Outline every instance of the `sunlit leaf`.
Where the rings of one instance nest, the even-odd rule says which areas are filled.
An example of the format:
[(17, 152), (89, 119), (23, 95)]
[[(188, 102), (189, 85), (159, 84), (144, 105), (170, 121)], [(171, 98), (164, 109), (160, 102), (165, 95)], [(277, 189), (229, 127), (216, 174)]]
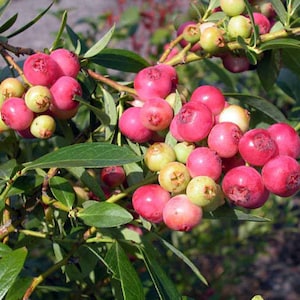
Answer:
[(85, 58), (90, 58), (95, 56), (99, 54), (107, 45), (111, 39), (114, 32), (115, 26), (114, 24), (107, 33), (95, 44), (82, 56)]
[(287, 16), (287, 12), (281, 0), (270, 0), (275, 11), (280, 20), (283, 24), (286, 24), (288, 15)]
[(24, 164), (27, 171), (28, 170), (39, 168), (48, 168), (55, 167), (64, 168), (75, 167), (98, 168), (114, 165), (122, 165), (128, 163), (140, 161), (141, 157), (136, 156), (131, 150), (126, 147), (120, 147), (116, 145), (98, 142), (93, 143), (89, 143), (77, 144), (64, 147), (49, 153), (35, 160), (35, 161)]
[(120, 225), (129, 223), (133, 218), (131, 214), (125, 209), (118, 205), (113, 203), (101, 202), (97, 202), (93, 201), (95, 202), (79, 211), (77, 215), (86, 225), (93, 226), (100, 228), (104, 228), (115, 227)]

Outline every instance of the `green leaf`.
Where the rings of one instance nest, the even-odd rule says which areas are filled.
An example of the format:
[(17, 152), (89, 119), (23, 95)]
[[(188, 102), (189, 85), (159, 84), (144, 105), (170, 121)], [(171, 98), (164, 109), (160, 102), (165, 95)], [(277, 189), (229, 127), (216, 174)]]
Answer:
[(211, 212), (204, 212), (204, 218), (209, 219), (226, 219), (242, 221), (263, 222), (268, 222), (271, 220), (266, 218), (248, 213), (243, 212), (242, 210), (236, 209), (231, 208), (227, 206), (222, 206), (217, 209)]
[(288, 15), (286, 10), (281, 0), (270, 0), (275, 11), (281, 22), (282, 22), (285, 26), (288, 18)]
[(60, 44), (61, 38), (62, 35), (66, 26), (68, 13), (66, 12), (68, 11), (64, 11), (64, 13), (63, 13), (60, 27), (56, 35), (56, 37), (52, 45), (52, 49), (56, 49), (59, 44)]
[(105, 200), (105, 195), (98, 182), (96, 178), (95, 178), (87, 171), (82, 167), (76, 167), (72, 168), (68, 168), (68, 171), (83, 183), (85, 187), (86, 187), (91, 191), (98, 197), (102, 200)]
[(114, 32), (115, 26), (114, 24), (107, 33), (95, 44), (82, 56), (85, 58), (91, 58), (99, 54), (107, 45), (111, 39), (112, 36)]
[(0, 33), (2, 33), (6, 31), (7, 30), (12, 27), (12, 26), (15, 22), (17, 20), (18, 14), (16, 14), (14, 15), (10, 18), (2, 25), (1, 25), (0, 29)]
[(64, 168), (75, 167), (98, 168), (115, 165), (122, 165), (128, 163), (140, 161), (142, 158), (135, 155), (131, 150), (126, 147), (120, 147), (116, 145), (98, 142), (93, 143), (89, 143), (77, 144), (64, 147), (49, 153), (35, 160), (35, 161), (24, 164), (26, 170), (31, 170), (37, 168), (50, 168), (55, 167)]
[(179, 258), (188, 266), (190, 267), (190, 268), (199, 279), (206, 285), (208, 285), (208, 283), (204, 276), (203, 276), (199, 270), (189, 258), (184, 255), (184, 254), (171, 244), (165, 240), (158, 236), (157, 236), (164, 245), (170, 250)]
[(27, 255), (27, 251), (26, 248), (22, 248), (15, 250), (6, 254), (6, 255), (1, 258), (0, 263), (0, 299), (3, 299), (5, 295), (10, 288), (13, 284), (18, 275), (22, 269)]
[(0, 178), (6, 180), (10, 179), (11, 175), (12, 176), (14, 170), (17, 166), (17, 163), (15, 159), (12, 159), (0, 165)]
[(41, 185), (44, 179), (42, 176), (35, 174), (29, 174), (17, 178), (15, 182), (14, 182), (7, 195), (9, 197), (15, 195), (19, 195), (25, 193), (32, 193), (35, 188)]
[(178, 300), (182, 298), (179, 294), (175, 285), (167, 275), (160, 265), (156, 254), (157, 250), (148, 242), (146, 238), (142, 238), (144, 246), (139, 248), (147, 269), (155, 287), (160, 299)]
[(121, 289), (122, 293), (122, 299), (127, 300), (141, 300), (145, 299), (145, 297), (141, 281), (123, 249), (118, 242), (115, 242), (109, 249), (105, 257), (105, 260), (110, 269), (113, 273), (112, 278), (116, 280)]
[(128, 50), (122, 49), (118, 49), (106, 48), (97, 55), (92, 58), (92, 62), (108, 68), (122, 71), (127, 72), (131, 72), (136, 73), (142, 69), (149, 66), (149, 63), (145, 59), (133, 52)]
[(296, 39), (290, 38), (279, 38), (281, 39), (277, 39), (270, 41), (264, 42), (259, 45), (259, 49), (263, 51), (274, 49), (281, 49), (294, 48), (299, 50), (300, 46), (300, 41)]
[(8, 292), (5, 298), (5, 300), (21, 300), (24, 295), (27, 289), (30, 285), (33, 279), (34, 278), (26, 277), (18, 277)]
[(258, 75), (263, 87), (265, 90), (269, 90), (272, 88), (278, 77), (280, 69), (280, 54), (277, 50), (274, 50), (270, 51), (265, 51), (264, 54), (263, 58), (260, 62), (257, 67), (257, 71)]
[(110, 123), (110, 119), (109, 115), (104, 112), (100, 109), (92, 105), (88, 102), (79, 96), (75, 96), (75, 100), (86, 106), (86, 107), (94, 113), (97, 118), (103, 125), (107, 125)]
[(96, 202), (79, 211), (77, 215), (80, 219), (82, 219), (85, 224), (89, 226), (94, 226), (100, 228), (105, 228), (114, 227), (128, 223), (133, 219), (132, 215), (125, 209), (118, 205), (113, 203), (103, 202)]
[(259, 96), (246, 94), (230, 93), (224, 93), (225, 96), (233, 97), (239, 100), (244, 104), (250, 105), (251, 106), (260, 111), (271, 118), (276, 122), (287, 122), (286, 118), (282, 112), (273, 104), (265, 99)]
[(11, 0), (1, 0), (0, 3), (0, 15), (1, 17), (4, 12), (6, 8), (11, 2)]
[(118, 116), (117, 111), (116, 104), (111, 94), (104, 89), (102, 89), (103, 96), (104, 100), (104, 105), (105, 113), (109, 116), (110, 120), (105, 129), (105, 140), (107, 141), (113, 138), (118, 120)]
[(300, 76), (300, 51), (296, 49), (283, 49), (281, 50), (282, 56), (283, 65), (291, 70), (296, 74), (299, 76)]
[(7, 244), (0, 243), (0, 259), (7, 254), (13, 251), (12, 250), (9, 246), (5, 245)]
[(286, 68), (282, 68), (279, 75), (277, 83), (280, 88), (288, 95), (292, 98), (295, 99), (300, 105), (300, 88), (299, 81), (300, 79), (298, 74), (298, 76), (290, 70)]
[(46, 9), (36, 16), (33, 20), (29, 22), (25, 25), (20, 28), (7, 36), (8, 40), (9, 39), (21, 33), (29, 28), (37, 22), (41, 17), (45, 15), (52, 6), (54, 3), (53, 1)]
[(66, 28), (67, 34), (71, 42), (71, 43), (76, 50), (75, 51), (76, 54), (79, 55), (83, 52), (81, 51), (85, 52), (87, 51), (87, 47), (86, 46), (82, 41), (77, 33), (75, 33), (71, 27), (67, 24), (66, 23)]
[(54, 176), (49, 180), (50, 189), (55, 199), (62, 203), (70, 209), (71, 209), (73, 204), (75, 200), (75, 194), (71, 184), (70, 184), (68, 180), (59, 176)]

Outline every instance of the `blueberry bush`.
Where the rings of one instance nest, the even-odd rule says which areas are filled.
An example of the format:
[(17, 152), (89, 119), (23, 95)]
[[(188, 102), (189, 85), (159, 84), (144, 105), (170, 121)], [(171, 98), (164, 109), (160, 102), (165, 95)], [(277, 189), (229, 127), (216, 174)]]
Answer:
[[(258, 254), (265, 251), (268, 238), (272, 238), (278, 227), (297, 228), (299, 215), (295, 202), (300, 188), (300, 124), (299, 120), (300, 98), (299, 82), (300, 72), (300, 3), (296, 0), (261, 0), (195, 1), (147, 1), (142, 4), (129, 5), (124, 1), (118, 1), (118, 12), (102, 14), (95, 20), (79, 20), (89, 25), (90, 31), (85, 35), (72, 29), (68, 24), (68, 11), (53, 12), (55, 1), (31, 21), (13, 32), (9, 31), (17, 19), (18, 13), (0, 22), (0, 53), (7, 66), (2, 69), (0, 89), (0, 212), (0, 299), (165, 299), (264, 299), (258, 286), (248, 286), (241, 297), (235, 291), (251, 268)], [(50, 49), (23, 48), (10, 43), (11, 38), (28, 30), (46, 14), (52, 12), (61, 21)], [(1, 3), (0, 14), (4, 12), (10, 1), (5, 0)], [(100, 39), (94, 39), (100, 30)]]

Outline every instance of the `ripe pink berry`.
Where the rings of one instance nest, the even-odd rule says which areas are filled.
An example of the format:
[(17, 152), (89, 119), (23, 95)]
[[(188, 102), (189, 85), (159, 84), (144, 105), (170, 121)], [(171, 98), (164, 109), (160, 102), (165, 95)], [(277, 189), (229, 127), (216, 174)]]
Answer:
[(129, 107), (124, 111), (119, 120), (119, 128), (122, 134), (131, 140), (131, 141), (139, 143), (143, 143), (148, 141), (152, 138), (153, 134), (153, 131), (147, 128), (142, 124), (140, 116), (140, 112), (141, 108), (139, 107)]
[(201, 222), (203, 213), (202, 208), (192, 203), (185, 194), (180, 194), (171, 198), (166, 204), (163, 211), (163, 220), (167, 227), (173, 230), (180, 231), (190, 231)]
[(140, 116), (142, 124), (147, 128), (154, 131), (158, 131), (166, 129), (170, 124), (172, 120), (173, 116), (173, 110), (169, 103), (162, 98), (155, 97), (157, 98), (150, 98), (146, 100), (140, 111)]
[(265, 34), (269, 32), (271, 27), (271, 24), (269, 20), (266, 16), (261, 13), (257, 12), (254, 12), (253, 15), (255, 26), (256, 24), (259, 28), (259, 34)]
[(224, 174), (228, 172), (231, 169), (236, 167), (245, 165), (246, 163), (242, 157), (241, 157), (239, 153), (238, 153), (232, 157), (226, 158), (222, 158), (222, 171)]
[(216, 115), (220, 113), (223, 109), (225, 105), (225, 98), (223, 94), (220, 89), (214, 86), (210, 85), (204, 85), (196, 88), (191, 95), (190, 102), (196, 101), (195, 102), (204, 104), (211, 110), (212, 114)]
[(276, 123), (271, 125), (267, 129), (270, 134), (272, 138), (276, 142), (278, 147), (278, 151), (280, 155), (288, 155), (294, 158), (298, 158), (300, 155), (300, 138), (295, 129), (290, 125), (289, 124), (280, 122), (281, 123)]
[(164, 98), (173, 91), (176, 86), (178, 81), (177, 74), (174, 68), (170, 66), (163, 64), (147, 67), (143, 69), (137, 73), (134, 79), (134, 88), (137, 92), (138, 96), (141, 100), (146, 100), (150, 98), (157, 97)]
[(65, 76), (69, 76), (75, 78), (76, 78), (80, 70), (80, 63), (77, 55), (73, 52), (67, 49), (60, 48), (55, 50), (50, 53), (50, 57), (58, 64), (61, 70), (61, 74)]
[(236, 124), (229, 122), (222, 122), (224, 123), (219, 123), (213, 126), (208, 136), (208, 140), (207, 140), (209, 148), (217, 152), (218, 155), (223, 158), (233, 157), (238, 151), (239, 142), (243, 134), (240, 128)]
[(132, 197), (132, 204), (134, 209), (140, 216), (149, 221), (153, 223), (157, 223), (162, 222), (163, 218), (163, 211), (165, 206), (170, 199), (170, 193), (165, 190), (158, 184), (149, 184), (142, 186), (135, 190)]
[(177, 127), (179, 135), (185, 140), (183, 141), (192, 142), (197, 142), (202, 140), (207, 137), (214, 123), (213, 116), (209, 108), (205, 105), (201, 103), (195, 102), (189, 102), (183, 105), (178, 113), (177, 118)]
[(79, 105), (79, 102), (75, 100), (75, 96), (81, 96), (82, 94), (82, 89), (80, 84), (77, 80), (72, 77), (68, 76), (62, 76), (51, 86), (50, 90), (53, 97), (52, 102), (53, 105), (60, 110), (71, 110), (75, 108)]
[(43, 85), (49, 87), (54, 84), (55, 81), (62, 75), (60, 68), (56, 62), (48, 54), (42, 53), (38, 53), (28, 56), (24, 63), (23, 67), (23, 71), (26, 78), (32, 85)]
[(51, 104), (48, 111), (46, 113), (58, 119), (63, 120), (67, 120), (72, 118), (77, 114), (79, 107), (80, 106), (76, 106), (75, 108), (68, 110), (63, 110), (59, 109), (55, 106)]
[(221, 175), (222, 171), (222, 163), (221, 159), (216, 152), (207, 147), (198, 147), (193, 150), (190, 154), (187, 159), (186, 165), (190, 173), (191, 177), (202, 176), (208, 176), (217, 181)]
[(241, 138), (239, 142), (239, 152), (243, 159), (248, 163), (255, 166), (262, 166), (269, 160), (278, 154), (278, 148), (276, 143), (271, 137), (271, 136), (267, 130), (262, 128), (255, 128), (246, 132)]
[(124, 170), (122, 166), (109, 166), (101, 169), (100, 176), (101, 181), (111, 188), (114, 188), (123, 184), (126, 178), (126, 175)]
[(224, 176), (222, 183), (222, 188), (226, 198), (236, 206), (240, 206), (246, 208), (252, 209), (260, 207), (267, 201), (269, 194), (268, 190), (265, 187), (263, 182), (262, 177), (258, 171), (252, 167), (248, 166), (240, 166), (232, 169), (227, 172)]
[(25, 101), (21, 98), (15, 97), (11, 97), (6, 100), (3, 104), (1, 108), (1, 117), (3, 121), (6, 125), (12, 129), (17, 130), (24, 130), (29, 127), (34, 117), (34, 113), (26, 106)]
[(262, 175), (263, 181), (267, 189), (272, 193), (279, 196), (284, 197), (288, 197), (293, 195), (300, 190), (300, 166), (299, 162), (295, 159), (289, 156), (285, 155), (279, 155), (274, 158), (270, 160), (263, 166), (262, 171)]
[(170, 124), (169, 129), (170, 132), (173, 137), (178, 141), (183, 142), (184, 140), (184, 138), (179, 134), (178, 129), (178, 123), (179, 125), (178, 118), (178, 114), (176, 114), (173, 118)]

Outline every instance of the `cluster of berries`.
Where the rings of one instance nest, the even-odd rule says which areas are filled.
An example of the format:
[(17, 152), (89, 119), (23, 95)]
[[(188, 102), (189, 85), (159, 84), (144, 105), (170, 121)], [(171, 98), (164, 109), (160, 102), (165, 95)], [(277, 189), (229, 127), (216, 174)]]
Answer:
[[(221, 0), (219, 7), (215, 9), (215, 12), (224, 13), (224, 17), (223, 22), (198, 22), (193, 20), (189, 20), (181, 24), (177, 29), (177, 36), (182, 36), (180, 43), (181, 47), (186, 47), (190, 42), (191, 46), (190, 51), (195, 52), (204, 51), (214, 56), (221, 58), (224, 68), (234, 73), (244, 72), (248, 70), (252, 67), (248, 59), (243, 50), (234, 52), (227, 51), (226, 45), (230, 42), (236, 41), (238, 37), (245, 39), (250, 38), (254, 29), (249, 15), (246, 11), (245, 0)], [(276, 18), (276, 14), (271, 2), (267, 1), (251, 1), (253, 13), (252, 13), (254, 25), (256, 26), (260, 35), (269, 33), (275, 23)]]
[[(135, 106), (131, 106), (125, 110), (120, 119), (120, 131), (132, 141), (140, 143), (148, 142), (144, 157), (145, 164), (150, 171), (158, 174), (158, 182), (140, 187), (134, 192), (132, 199), (133, 207), (138, 214), (148, 221), (155, 223), (164, 222), (170, 229), (185, 231), (190, 230), (200, 222), (204, 211), (213, 211), (225, 203), (226, 198), (230, 205), (251, 209), (259, 208), (269, 199), (270, 193), (283, 197), (293, 196), (300, 188), (300, 165), (297, 160), (300, 156), (300, 138), (294, 128), (286, 123), (275, 123), (266, 128), (250, 128), (250, 112), (242, 106), (228, 102), (219, 88), (211, 85), (200, 86), (193, 91), (188, 99), (181, 103), (181, 108), (175, 112), (171, 101), (167, 101), (176, 88), (178, 80), (175, 69), (163, 64), (142, 69), (134, 78), (134, 86), (138, 95), (138, 100), (132, 102)], [(164, 139), (162, 132), (172, 135), (177, 142), (171, 146)], [(161, 141), (157, 140), (160, 135)]]
[(55, 131), (56, 127), (56, 123), (55, 118), (62, 119), (67, 119), (71, 118), (77, 113), (79, 102), (74, 100), (76, 95), (82, 96), (82, 89), (80, 84), (76, 79), (80, 69), (80, 63), (78, 57), (72, 52), (66, 49), (61, 48), (53, 51), (49, 54), (43, 53), (37, 53), (27, 57), (23, 66), (23, 71), (26, 82), (22, 82), (18, 79), (13, 77), (4, 79), (0, 84), (1, 110), (0, 109), (1, 118), (0, 127), (1, 131), (12, 129), (16, 131), (19, 135), (25, 138), (38, 138), (45, 139), (51, 137)]

